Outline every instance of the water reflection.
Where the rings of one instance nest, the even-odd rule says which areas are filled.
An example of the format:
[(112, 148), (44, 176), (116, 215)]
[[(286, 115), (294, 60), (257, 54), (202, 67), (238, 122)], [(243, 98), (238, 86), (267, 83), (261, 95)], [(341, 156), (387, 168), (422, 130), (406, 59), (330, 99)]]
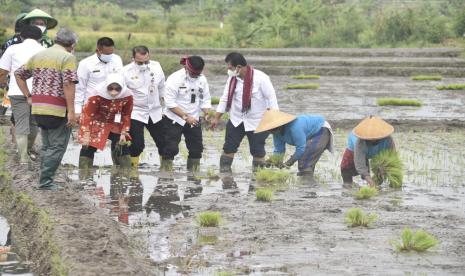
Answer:
[(11, 251), (11, 229), (6, 219), (0, 216), (0, 275), (11, 275), (32, 276), (33, 274), (29, 273), (29, 268), (25, 265), (21, 263), (18, 257), (15, 253)]

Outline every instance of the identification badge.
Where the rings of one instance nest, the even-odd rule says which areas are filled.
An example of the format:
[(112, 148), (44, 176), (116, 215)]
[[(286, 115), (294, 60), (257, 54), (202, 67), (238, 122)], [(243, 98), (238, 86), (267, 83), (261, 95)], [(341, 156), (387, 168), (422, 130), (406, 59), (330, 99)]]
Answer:
[(191, 103), (195, 103), (196, 98), (196, 94), (191, 94)]
[(121, 114), (119, 113), (117, 114), (115, 114), (114, 122), (116, 123), (120, 123), (121, 121)]

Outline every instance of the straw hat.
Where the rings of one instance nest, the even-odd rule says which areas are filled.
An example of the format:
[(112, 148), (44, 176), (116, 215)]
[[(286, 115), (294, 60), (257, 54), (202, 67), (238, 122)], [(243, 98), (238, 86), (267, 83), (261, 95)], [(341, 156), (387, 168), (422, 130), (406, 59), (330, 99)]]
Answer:
[(376, 140), (384, 138), (392, 134), (394, 131), (394, 127), (379, 117), (369, 116), (364, 119), (354, 128), (353, 133), (356, 136), (361, 139), (368, 140)]
[(267, 131), (286, 124), (296, 119), (297, 117), (293, 115), (277, 110), (267, 110), (264, 114), (255, 132), (256, 133)]
[(55, 27), (58, 23), (56, 19), (51, 16), (47, 13), (39, 9), (34, 9), (26, 15), (23, 19), (25, 21), (29, 21), (29, 23), (32, 19), (37, 18), (45, 19), (47, 23), (47, 29), (51, 29)]

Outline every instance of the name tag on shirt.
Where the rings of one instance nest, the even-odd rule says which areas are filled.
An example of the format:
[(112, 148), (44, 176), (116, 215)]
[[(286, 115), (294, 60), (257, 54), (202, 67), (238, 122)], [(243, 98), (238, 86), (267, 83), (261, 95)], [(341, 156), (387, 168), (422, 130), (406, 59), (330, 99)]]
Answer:
[(114, 122), (116, 123), (120, 123), (121, 121), (121, 114), (119, 113), (117, 114), (115, 114)]
[(99, 70), (93, 70), (92, 73), (99, 73), (101, 71)]

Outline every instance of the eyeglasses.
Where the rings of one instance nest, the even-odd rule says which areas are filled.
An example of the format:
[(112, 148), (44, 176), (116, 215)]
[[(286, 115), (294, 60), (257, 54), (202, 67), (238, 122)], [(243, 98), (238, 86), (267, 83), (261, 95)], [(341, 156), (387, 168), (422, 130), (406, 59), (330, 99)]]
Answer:
[(121, 92), (122, 91), (122, 87), (118, 85), (109, 85), (107, 88), (108, 91), (114, 91), (114, 90), (118, 92)]

